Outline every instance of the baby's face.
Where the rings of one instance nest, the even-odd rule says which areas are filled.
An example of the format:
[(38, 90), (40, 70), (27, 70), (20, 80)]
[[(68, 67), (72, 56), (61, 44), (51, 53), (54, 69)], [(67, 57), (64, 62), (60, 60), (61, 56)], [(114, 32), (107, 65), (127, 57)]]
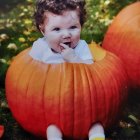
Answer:
[(46, 19), (44, 22), (43, 29), (44, 27), (44, 36), (45, 36), (48, 43), (51, 48), (55, 51), (59, 53), (61, 53), (61, 52), (63, 48), (64, 47), (60, 46), (60, 43), (63, 43), (67, 45), (72, 48), (76, 47), (77, 44), (80, 39), (81, 27), (80, 20), (78, 15), (78, 11), (74, 10), (69, 10), (71, 11), (66, 11), (61, 15), (56, 15), (52, 13), (48, 12), (45, 13), (47, 18)]

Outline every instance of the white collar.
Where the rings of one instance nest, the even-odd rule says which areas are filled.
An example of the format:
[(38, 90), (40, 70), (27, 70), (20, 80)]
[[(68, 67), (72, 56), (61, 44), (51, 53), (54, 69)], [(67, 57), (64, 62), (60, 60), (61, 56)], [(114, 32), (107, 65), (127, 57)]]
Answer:
[[(62, 63), (66, 61), (62, 58), (61, 54), (57, 53), (54, 53), (48, 46), (48, 44), (44, 37), (42, 38), (40, 38), (34, 42), (32, 48), (29, 53), (29, 54), (33, 59), (41, 61), (47, 63)], [(78, 44), (74, 50), (78, 57), (79, 57), (83, 60), (93, 59), (91, 54), (87, 43), (83, 40), (79, 40)]]

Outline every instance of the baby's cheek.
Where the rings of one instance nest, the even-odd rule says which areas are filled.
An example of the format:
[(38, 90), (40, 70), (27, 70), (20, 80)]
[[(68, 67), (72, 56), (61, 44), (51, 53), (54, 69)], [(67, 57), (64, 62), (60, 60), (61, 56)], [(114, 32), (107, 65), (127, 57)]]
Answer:
[(58, 37), (57, 39), (55, 35), (48, 35), (46, 38), (49, 43), (54, 44), (57, 42), (58, 42)]
[(78, 42), (80, 40), (80, 36), (79, 32), (75, 32), (73, 35), (73, 38), (74, 42)]
[(73, 36), (80, 36), (80, 32), (81, 34), (80, 30), (76, 30), (72, 32)]

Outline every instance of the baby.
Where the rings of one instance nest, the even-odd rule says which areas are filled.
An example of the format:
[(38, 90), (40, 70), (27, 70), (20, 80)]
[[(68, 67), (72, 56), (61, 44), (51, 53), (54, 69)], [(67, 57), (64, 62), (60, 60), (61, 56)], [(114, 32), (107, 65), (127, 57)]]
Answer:
[[(66, 62), (73, 63), (80, 63), (91, 64), (93, 63), (93, 59), (87, 44), (84, 40), (80, 40), (80, 38), (81, 28), (84, 23), (86, 14), (84, 6), (85, 4), (84, 0), (37, 0), (36, 7), (35, 17), (36, 25), (39, 30), (43, 35), (45, 37), (39, 39), (33, 43), (33, 47), (30, 51), (30, 56), (35, 59), (41, 61), (45, 63), (62, 63)], [(101, 124), (100, 123), (96, 123), (90, 128), (89, 133), (89, 140), (104, 140), (105, 138), (104, 134), (104, 130)], [(46, 128), (47, 138), (49, 140), (62, 140), (62, 133), (60, 129), (54, 124), (52, 124)]]

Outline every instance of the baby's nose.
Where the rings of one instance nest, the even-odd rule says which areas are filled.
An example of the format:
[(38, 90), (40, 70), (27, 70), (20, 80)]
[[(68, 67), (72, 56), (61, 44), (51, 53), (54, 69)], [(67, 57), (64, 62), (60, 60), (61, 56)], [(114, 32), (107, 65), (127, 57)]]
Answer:
[(62, 34), (62, 38), (67, 38), (71, 37), (71, 33), (67, 30), (64, 30)]

